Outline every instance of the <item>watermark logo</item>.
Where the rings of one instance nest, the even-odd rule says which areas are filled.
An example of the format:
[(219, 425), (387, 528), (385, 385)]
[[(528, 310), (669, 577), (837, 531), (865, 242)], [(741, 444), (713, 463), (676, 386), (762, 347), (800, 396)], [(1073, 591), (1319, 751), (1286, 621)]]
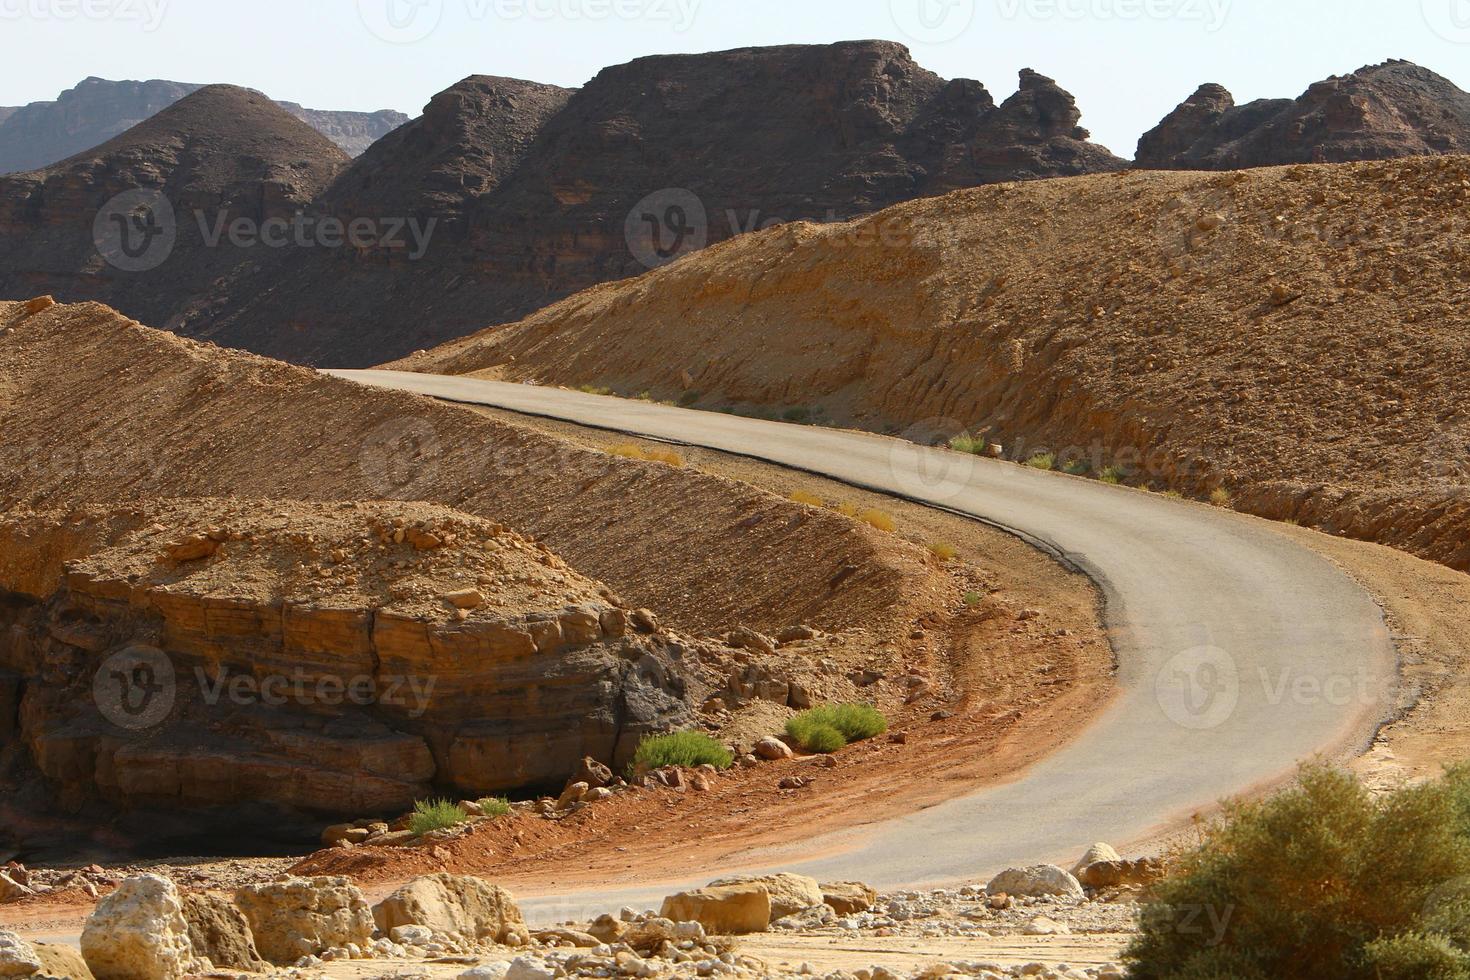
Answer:
[(432, 484), (436, 480), (441, 452), (441, 442), (434, 427), (421, 417), (391, 419), (376, 427), (363, 442), (359, 457), (359, 468), (368, 485), (378, 494), (387, 499), (403, 499), (418, 487)]
[(1175, 21), (1201, 24), (1208, 33), (1216, 33), (1224, 27), (1230, 12), (1232, 0), (997, 0), (1000, 17), (1009, 20), (1023, 18), (1038, 21), (1119, 21), (1123, 22), (1156, 21)]
[(93, 226), (93, 240), (98, 253), (109, 265), (126, 272), (144, 272), (157, 268), (167, 260), (176, 245), (178, 231), (176, 214), (170, 201), (159, 190), (135, 189), (117, 195), (110, 199), (95, 216)]
[(931, 418), (911, 425), (896, 439), (890, 441), (888, 464), (890, 475), (899, 482), (901, 490), (910, 495), (941, 503), (949, 503), (969, 489), (977, 467), (983, 464), (976, 455), (945, 450), (956, 438), (967, 434), (963, 424), (953, 419)]
[(1193, 730), (1213, 729), (1226, 722), (1232, 715), (1239, 701), (1241, 687), (1238, 669), (1233, 657), (1222, 649), (1203, 646), (1181, 652), (1170, 659), (1158, 673), (1155, 684), (1156, 699), (1167, 717), (1182, 727)]
[(1425, 22), (1436, 35), (1449, 42), (1459, 44), (1470, 44), (1470, 0), (1421, 0), (1421, 8)]
[(93, 678), (93, 699), (100, 713), (115, 726), (130, 731), (139, 731), (159, 725), (172, 711), (176, 695), (176, 678), (172, 661), (159, 649), (135, 644), (110, 657), (98, 669)]
[(968, 30), (974, 21), (977, 10), (977, 0), (890, 0), (890, 10), (893, 21), (903, 33), (915, 41), (928, 44), (940, 44), (956, 40)]
[(445, 0), (358, 0), (359, 17), (366, 28), (377, 38), (390, 44), (411, 44), (424, 40), (436, 30), (442, 20)]
[(14, 21), (23, 20), (69, 22), (82, 20), (98, 22), (105, 21), (129, 21), (138, 23), (145, 32), (155, 32), (164, 20), (168, 0), (0, 0), (0, 21)]
[(705, 206), (697, 195), (686, 189), (673, 188), (657, 191), (642, 199), (629, 213), (625, 222), (625, 240), (631, 253), (638, 262), (650, 269), (661, 267), (685, 255), (705, 247), (709, 240), (709, 221)]

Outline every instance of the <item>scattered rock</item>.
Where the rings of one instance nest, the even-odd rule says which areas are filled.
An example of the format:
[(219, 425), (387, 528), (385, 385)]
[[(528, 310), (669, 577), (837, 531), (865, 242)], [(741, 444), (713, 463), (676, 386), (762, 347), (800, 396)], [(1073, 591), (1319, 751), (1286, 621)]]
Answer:
[(181, 899), (173, 882), (160, 876), (149, 874), (126, 879), (115, 892), (100, 901), (84, 927), (79, 941), (82, 955), (97, 980), (175, 980), (191, 972), (195, 965)]
[(478, 589), (471, 588), (444, 594), (444, 600), (458, 609), (467, 610), (476, 609), (485, 604), (486, 599)]
[(399, 889), (374, 908), (371, 917), (384, 933), (399, 925), (422, 925), (437, 934), (457, 934), (476, 941), (487, 940), (510, 946), (523, 946), (529, 941), (529, 934), (518, 906), (508, 891), (475, 877), (439, 873), (418, 878)]
[(178, 562), (186, 562), (198, 560), (212, 556), (217, 552), (220, 543), (207, 535), (194, 534), (170, 546), (168, 552), (169, 557)]
[(0, 977), (29, 977), (40, 970), (42, 966), (36, 950), (32, 945), (12, 932), (0, 931)]
[(665, 898), (661, 910), (662, 917), (678, 922), (697, 922), (709, 933), (715, 935), (739, 935), (766, 931), (772, 918), (770, 894), (765, 885), (753, 882), (740, 884), (706, 888), (678, 893)]
[(361, 891), (345, 877), (291, 878), (243, 887), (236, 892), (236, 903), (248, 922), (259, 954), (269, 962), (279, 965), (290, 965), (305, 956), (314, 956), (333, 948), (344, 948), (350, 943), (362, 946), (370, 944), (374, 926), (374, 917)]
[(1121, 860), (1120, 854), (1108, 843), (1094, 843), (1072, 869), (1071, 873), (1080, 880), (1087, 867), (1100, 862)]
[(15, 880), (8, 874), (0, 871), (0, 904), (16, 901), (33, 893), (29, 888)]
[(612, 783), (615, 777), (611, 769), (606, 765), (590, 757), (584, 757), (571, 777), (570, 783), (584, 783), (591, 787), (603, 787)]
[(848, 915), (866, 911), (872, 907), (877, 899), (877, 892), (865, 884), (858, 882), (840, 882), (836, 883), (823, 883), (819, 886), (823, 902), (840, 915)]
[(766, 736), (757, 741), (754, 746), (754, 752), (758, 757), (770, 761), (778, 761), (793, 758), (795, 753), (786, 743), (773, 736)]

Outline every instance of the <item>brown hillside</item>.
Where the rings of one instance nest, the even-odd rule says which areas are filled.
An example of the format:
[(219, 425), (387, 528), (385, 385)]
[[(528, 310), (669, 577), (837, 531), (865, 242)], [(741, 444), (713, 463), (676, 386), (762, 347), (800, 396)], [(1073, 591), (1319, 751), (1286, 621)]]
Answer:
[(824, 408), (832, 417), (877, 429), (986, 430), (1019, 459), (1047, 447), (1094, 470), (1119, 464), (1135, 483), (1203, 495), (1223, 486), (1246, 509), (1396, 546), (1463, 568), (1470, 567), (1466, 486), (1470, 473), (1470, 411), (1464, 404), (1470, 301), (1464, 216), (1470, 200), (1470, 157), (1309, 166), (1221, 174), (1133, 173), (981, 188), (903, 205), (846, 226), (795, 225), (729, 242), (633, 281), (589, 290), (528, 318), (401, 362), (411, 369), (566, 384), (594, 382), (668, 398), (692, 389), (708, 408), (738, 403)]

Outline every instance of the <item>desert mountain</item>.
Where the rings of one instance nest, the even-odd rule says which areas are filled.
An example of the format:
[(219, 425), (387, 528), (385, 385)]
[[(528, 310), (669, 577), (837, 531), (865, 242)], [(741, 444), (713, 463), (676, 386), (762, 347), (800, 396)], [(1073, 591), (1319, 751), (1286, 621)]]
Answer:
[(283, 250), (260, 258), (202, 296), (171, 329), (290, 360), (341, 365), (369, 364), (528, 313), (579, 288), (640, 273), (667, 256), (780, 220), (838, 220), (911, 198), (976, 183), (1115, 170), (1127, 164), (1086, 139), (1073, 98), (1040, 74), (1023, 73), (1020, 91), (1000, 105), (975, 81), (946, 81), (918, 66), (903, 47), (883, 41), (647, 58), (606, 70), (577, 92), (486, 76), (468, 79), (432, 100), (423, 117), (378, 144), (319, 197), (314, 211), (348, 221), (366, 218), (385, 228), (410, 217), (429, 230), (421, 256), (406, 231), (400, 248)]
[[(204, 86), (163, 80), (113, 81), (91, 77), (59, 95), (55, 101), (36, 102), (23, 107), (0, 108), (0, 174), (40, 169), (97, 146), (133, 127)], [(408, 120), (408, 116), (389, 110), (370, 113), (307, 109), (293, 103), (281, 103), (283, 108), (323, 133), (352, 157), (361, 153), (373, 142)]]
[(236, 247), (227, 232), (232, 222), (244, 219), (257, 229), (270, 219), (287, 221), (308, 205), (349, 162), (345, 154), (326, 138), (259, 93), (230, 86), (209, 85), (100, 146), (42, 170), (0, 177), (0, 296), (44, 293), (99, 298), (165, 323), (176, 315), (184, 298), (198, 295), (266, 247)]
[[(32, 806), (54, 790), (74, 809), (100, 799), (123, 808), (225, 806), (213, 819), (261, 827), (271, 807), (297, 813), (380, 812), (406, 806), (432, 789), (460, 794), (560, 782), (584, 754), (621, 762), (641, 732), (691, 722), (693, 706), (737, 677), (785, 703), (790, 684), (857, 697), (854, 681), (820, 673), (821, 657), (929, 657), (911, 638), (916, 622), (944, 623), (962, 590), (925, 549), (842, 516), (687, 468), (620, 458), (414, 396), (375, 391), (298, 368), (148, 330), (100, 305), (58, 306), (0, 303), (0, 419), (15, 466), (0, 467), (0, 735), (11, 747), (0, 761), (0, 812), (9, 813), (15, 785)], [(208, 701), (220, 676), (306, 675), (307, 679), (435, 680), (420, 704), (379, 701), (340, 708)], [(104, 660), (139, 652), (168, 661), (178, 680), (174, 710), (135, 739), (87, 691)], [(762, 651), (760, 635), (810, 623), (819, 639), (807, 658)], [(740, 628), (755, 644), (737, 651), (728, 632)]]
[(1441, 75), (1405, 61), (1392, 61), (1313, 84), (1300, 98), (1261, 100), (1237, 107), (1231, 94), (1219, 84), (1204, 85), (1139, 142), (1136, 165), (1142, 168), (1220, 170), (1299, 163), (1356, 161), (1470, 152), (1470, 96)]
[(824, 408), (829, 416), (868, 428), (926, 434), (986, 433), (1020, 461), (1050, 451), (1053, 464), (1200, 495), (1224, 490), (1241, 508), (1403, 548), (1461, 569), (1470, 567), (1466, 486), (1470, 476), (1470, 419), (1461, 390), (1470, 362), (1463, 336), (1470, 327), (1464, 220), (1470, 193), (1470, 157), (1443, 157), (1355, 164), (1300, 166), (1223, 174), (1133, 173), (979, 188), (901, 205), (850, 226), (793, 225), (727, 242), (632, 281), (590, 289), (529, 317), (402, 362), (409, 369), (568, 385), (590, 383), (713, 407)]

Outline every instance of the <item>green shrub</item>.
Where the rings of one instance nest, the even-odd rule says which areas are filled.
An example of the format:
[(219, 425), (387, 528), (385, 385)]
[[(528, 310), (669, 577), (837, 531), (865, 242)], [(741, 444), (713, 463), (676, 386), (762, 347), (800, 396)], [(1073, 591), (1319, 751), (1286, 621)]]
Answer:
[(1088, 461), (1081, 459), (1074, 459), (1066, 463), (1062, 468), (1065, 473), (1075, 476), (1084, 476), (1091, 472), (1091, 465)]
[(725, 746), (704, 733), (686, 731), (647, 737), (640, 742), (633, 760), (633, 769), (653, 770), (671, 766), (683, 768), (690, 768), (708, 764), (720, 769), (727, 769), (733, 764), (733, 755)]
[(489, 797), (477, 801), (484, 816), (497, 818), (509, 815), (512, 808), (507, 797)]
[(683, 393), (678, 400), (678, 404), (685, 407), (690, 406), (698, 402), (702, 396), (700, 392), (691, 390)]
[(1181, 857), (1175, 868), (1155, 888), (1142, 912), (1141, 933), (1125, 953), (1134, 980), (1202, 980), (1208, 978), (1323, 980), (1379, 980), (1411, 977), (1468, 980), (1470, 971), (1470, 766), (1452, 770), (1439, 782), (1402, 789), (1375, 801), (1353, 776), (1324, 766), (1304, 769), (1295, 786), (1263, 801), (1229, 805), (1221, 821), (1207, 830), (1200, 848)]
[(1123, 482), (1125, 475), (1124, 471), (1120, 468), (1115, 466), (1110, 466), (1103, 469), (1099, 476), (1099, 480), (1104, 483), (1112, 485), (1118, 485)]
[(584, 393), (603, 396), (611, 396), (615, 393), (610, 388), (588, 384), (578, 386), (577, 390)]
[(986, 439), (962, 435), (950, 440), (949, 447), (958, 452), (976, 455), (983, 455), (987, 453), (988, 447)]
[(416, 835), (421, 835), (437, 830), (449, 828), (462, 823), (468, 819), (468, 814), (459, 804), (446, 799), (433, 799), (416, 802), (409, 823), (409, 829)]
[(781, 417), (784, 421), (802, 424), (808, 423), (812, 416), (812, 412), (809, 408), (802, 406), (798, 406), (786, 410)]
[[(786, 733), (804, 749), (814, 752), (828, 752), (835, 751), (850, 743), (873, 737), (887, 731), (887, 722), (883, 715), (868, 704), (842, 704), (838, 705), (823, 705), (800, 713), (787, 722)], [(833, 745), (832, 733), (841, 741)]]
[(1054, 454), (1047, 452), (1035, 454), (1027, 460), (1026, 465), (1031, 468), (1047, 471), (1052, 471), (1055, 467), (1056, 459)]
[(964, 597), (964, 602), (966, 606), (973, 607), (978, 606), (983, 600), (983, 595), (976, 591), (968, 591)]

